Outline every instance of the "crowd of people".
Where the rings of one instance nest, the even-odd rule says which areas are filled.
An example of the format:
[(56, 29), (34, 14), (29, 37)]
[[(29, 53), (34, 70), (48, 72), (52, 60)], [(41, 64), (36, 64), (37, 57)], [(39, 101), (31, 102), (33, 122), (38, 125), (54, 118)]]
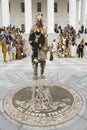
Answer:
[[(66, 58), (70, 57), (74, 58), (75, 57), (81, 58), (83, 57), (87, 57), (87, 42), (82, 38), (80, 42), (78, 44), (76, 40), (78, 38), (80, 38), (81, 32), (76, 33), (76, 30), (71, 26), (68, 25), (62, 29), (60, 25), (59, 30), (59, 39), (57, 43), (56, 39), (53, 39), (53, 42), (51, 44), (49, 43), (48, 42), (49, 46), (50, 56), (50, 60), (53, 60), (53, 56), (55, 52), (56, 54), (59, 58), (63, 58), (66, 57)], [(10, 61), (12, 60), (21, 59), (27, 56), (26, 53), (25, 47), (23, 46), (25, 46), (25, 42), (23, 41), (25, 41), (22, 36), (21, 33), (20, 29), (17, 27), (11, 25), (7, 27), (0, 28), (0, 42), (2, 49), (3, 56), (4, 60), (4, 62), (7, 62), (7, 58), (6, 57), (8, 52), (9, 59)], [(82, 27), (82, 32), (84, 29), (82, 25)]]
[[(79, 25), (78, 30), (79, 33), (83, 33), (87, 34), (87, 27), (84, 27), (83, 23), (82, 25)], [(58, 27), (54, 28), (54, 32), (57, 33), (61, 33), (63, 30), (61, 26), (59, 25)], [(69, 26), (69, 25), (68, 24), (68, 26)]]
[(24, 47), (25, 44), (24, 41), (23, 37), (22, 37), (20, 29), (17, 27), (11, 25), (7, 27), (0, 28), (0, 42), (2, 49), (3, 56), (4, 62), (7, 62), (7, 52), (8, 54), (10, 62), (12, 60), (21, 59), (25, 57), (26, 57), (26, 53)]
[(76, 33), (76, 31), (73, 27), (68, 25), (68, 27), (67, 25), (64, 29), (60, 28), (59, 40), (57, 44), (56, 39), (53, 39), (53, 41), (50, 46), (50, 60), (53, 60), (53, 55), (55, 52), (58, 56), (59, 57), (64, 58), (64, 57), (68, 58), (69, 57), (74, 57), (72, 58), (76, 57), (80, 58), (81, 56), (81, 58), (85, 56), (86, 58), (87, 56), (87, 42), (82, 38), (80, 42), (81, 43), (77, 43), (77, 40), (75, 39), (80, 38), (80, 32)]

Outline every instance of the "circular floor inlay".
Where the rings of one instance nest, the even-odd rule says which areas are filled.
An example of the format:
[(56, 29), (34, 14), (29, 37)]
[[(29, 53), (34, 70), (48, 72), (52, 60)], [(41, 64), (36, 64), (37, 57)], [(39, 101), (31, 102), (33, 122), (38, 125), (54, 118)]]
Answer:
[(82, 99), (78, 93), (74, 90), (72, 88), (66, 87), (68, 86), (52, 83), (32, 83), (27, 86), (14, 90), (7, 95), (4, 100), (3, 107), (4, 107), (4, 111), (12, 118), (19, 122), (30, 125), (42, 126), (46, 126), (59, 124), (68, 121), (73, 118), (81, 111), (82, 107)]

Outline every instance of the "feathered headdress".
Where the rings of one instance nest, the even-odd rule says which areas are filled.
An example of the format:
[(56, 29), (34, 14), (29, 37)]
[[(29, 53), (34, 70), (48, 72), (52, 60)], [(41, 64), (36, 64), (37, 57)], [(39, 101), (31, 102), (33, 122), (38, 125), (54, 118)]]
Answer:
[(40, 21), (41, 21), (43, 17), (43, 13), (38, 13), (36, 16), (36, 18)]

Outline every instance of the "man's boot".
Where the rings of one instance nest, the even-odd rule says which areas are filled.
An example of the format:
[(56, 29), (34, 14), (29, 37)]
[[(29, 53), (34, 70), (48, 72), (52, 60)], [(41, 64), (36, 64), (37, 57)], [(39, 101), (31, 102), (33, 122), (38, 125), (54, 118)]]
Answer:
[(44, 79), (45, 78), (44, 73), (44, 67), (41, 67), (41, 79)]
[(38, 74), (37, 70), (38, 68), (38, 64), (33, 64), (34, 74), (34, 80), (37, 80), (38, 78)]
[(34, 75), (34, 80), (38, 80), (38, 76), (36, 75)]
[(44, 79), (45, 78), (44, 74), (45, 62), (46, 61), (41, 61), (41, 79)]

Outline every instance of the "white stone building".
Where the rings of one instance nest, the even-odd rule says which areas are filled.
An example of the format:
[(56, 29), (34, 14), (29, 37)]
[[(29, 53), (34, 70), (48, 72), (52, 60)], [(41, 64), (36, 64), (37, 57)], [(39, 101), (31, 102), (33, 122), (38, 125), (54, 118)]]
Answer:
[(19, 27), (23, 30), (25, 30), (26, 33), (30, 31), (29, 30), (34, 23), (35, 21), (35, 17), (38, 12), (42, 12), (44, 16), (44, 20), (43, 18), (44, 24), (47, 28), (49, 33), (53, 33), (54, 32), (54, 28), (59, 26), (60, 24), (63, 27), (68, 24), (69, 24), (75, 28), (77, 30), (82, 23), (86, 28), (87, 26), (87, 10), (86, 12), (87, 6), (87, 0), (0, 0), (0, 26), (8, 26), (10, 24), (15, 25)]

